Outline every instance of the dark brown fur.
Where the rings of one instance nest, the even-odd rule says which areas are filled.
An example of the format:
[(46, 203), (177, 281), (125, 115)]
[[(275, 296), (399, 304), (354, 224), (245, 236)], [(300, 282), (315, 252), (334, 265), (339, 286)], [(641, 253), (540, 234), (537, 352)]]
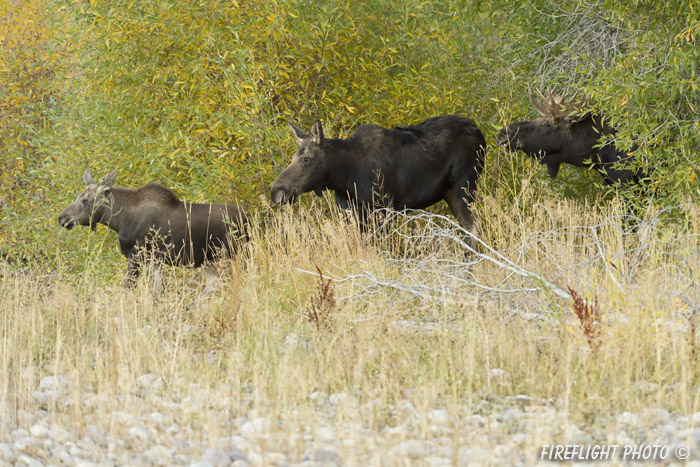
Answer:
[(562, 163), (570, 164), (579, 167), (593, 167), (603, 174), (605, 184), (619, 183), (624, 185), (631, 181), (636, 181), (641, 174), (634, 166), (632, 153), (636, 148), (626, 151), (618, 150), (612, 141), (599, 145), (602, 137), (615, 134), (615, 130), (604, 117), (587, 112), (581, 113), (576, 110), (577, 103), (562, 96), (550, 96), (539, 103), (531, 98), (531, 102), (541, 116), (535, 119), (513, 123), (501, 129), (496, 139), (500, 145), (515, 150), (521, 150), (548, 167), (550, 178), (555, 178)]
[(216, 259), (222, 254), (231, 254), (235, 251), (240, 240), (246, 240), (247, 218), (242, 209), (235, 205), (186, 203), (180, 200), (173, 191), (161, 185), (150, 183), (135, 189), (115, 187), (116, 170), (109, 174), (98, 183), (94, 182), (88, 171), (83, 177), (87, 187), (72, 204), (63, 210), (59, 217), (59, 224), (68, 229), (78, 225), (90, 225), (93, 230), (99, 222), (117, 232), (121, 251), (128, 261), (128, 280), (133, 281), (140, 273), (144, 259), (151, 259), (158, 262), (178, 266), (201, 266)]
[(274, 203), (294, 202), (301, 193), (312, 191), (319, 195), (324, 190), (333, 190), (337, 202), (343, 209), (352, 208), (359, 209), (361, 219), (376, 208), (391, 207), (398, 210), (411, 209), (423, 209), (442, 200), (446, 201), (454, 216), (468, 229), (472, 229), (473, 215), (470, 206), (476, 191), (478, 178), (482, 169), (486, 145), (482, 133), (471, 119), (453, 115), (446, 115), (429, 119), (416, 125), (389, 129), (374, 125), (362, 125), (347, 139), (325, 138), (320, 120), (311, 126), (310, 134), (290, 124), (291, 133), (300, 146), (289, 165), (277, 178), (271, 186), (271, 198)]

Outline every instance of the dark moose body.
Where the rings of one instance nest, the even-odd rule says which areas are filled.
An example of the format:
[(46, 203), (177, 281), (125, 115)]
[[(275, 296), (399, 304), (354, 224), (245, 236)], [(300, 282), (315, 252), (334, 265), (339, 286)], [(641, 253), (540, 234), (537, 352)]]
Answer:
[(499, 145), (523, 151), (547, 166), (550, 177), (555, 178), (562, 162), (579, 167), (593, 167), (603, 174), (605, 184), (619, 183), (624, 185), (639, 178), (640, 172), (631, 168), (633, 147), (629, 152), (620, 150), (611, 142), (599, 145), (600, 137), (615, 134), (615, 129), (607, 123), (605, 117), (587, 112), (581, 114), (578, 110), (578, 103), (566, 99), (562, 96), (550, 96), (539, 103), (535, 102), (530, 95), (531, 102), (541, 116), (532, 120), (513, 123), (501, 129), (497, 137)]
[(473, 225), (473, 216), (468, 203), (473, 201), (478, 178), (482, 170), (486, 144), (482, 133), (471, 119), (452, 114), (428, 119), (416, 125), (389, 129), (374, 125), (362, 125), (347, 139), (331, 139), (324, 136), (320, 121), (313, 123), (309, 134), (290, 124), (293, 135), (300, 148), (293, 156), (290, 164), (277, 178), (271, 186), (271, 198), (274, 203), (293, 202), (303, 193), (313, 191), (320, 195), (323, 190), (333, 190), (340, 208), (357, 208), (363, 221), (373, 209), (387, 207), (398, 209), (423, 209), (444, 199), (455, 217), (469, 230)]
[(161, 185), (150, 183), (134, 189), (113, 186), (118, 172), (113, 171), (96, 184), (87, 170), (83, 176), (87, 187), (59, 216), (59, 224), (69, 230), (76, 225), (90, 225), (93, 231), (99, 222), (117, 232), (121, 252), (127, 259), (127, 284), (131, 284), (139, 276), (144, 260), (152, 260), (169, 265), (199, 267), (217, 259), (222, 254), (231, 254), (236, 250), (238, 241), (245, 239), (247, 219), (243, 211), (237, 206), (226, 204), (207, 204), (187, 203), (179, 200), (173, 191)]

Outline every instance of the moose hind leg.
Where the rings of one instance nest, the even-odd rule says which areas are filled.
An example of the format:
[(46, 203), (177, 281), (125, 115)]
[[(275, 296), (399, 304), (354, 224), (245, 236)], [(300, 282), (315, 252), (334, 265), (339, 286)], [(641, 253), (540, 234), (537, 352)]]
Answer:
[(217, 269), (215, 265), (211, 264), (204, 265), (202, 270), (206, 280), (205, 287), (201, 294), (200, 293), (200, 298), (204, 299), (208, 298), (214, 294), (220, 285), (220, 276)]
[(469, 204), (473, 197), (460, 187), (460, 188), (448, 190), (444, 197), (453, 215), (464, 228), (469, 231), (472, 232), (474, 224), (474, 216)]

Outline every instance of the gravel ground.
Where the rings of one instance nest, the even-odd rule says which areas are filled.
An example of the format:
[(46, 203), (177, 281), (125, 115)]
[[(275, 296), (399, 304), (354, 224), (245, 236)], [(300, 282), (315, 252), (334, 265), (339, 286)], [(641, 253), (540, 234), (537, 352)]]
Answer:
[[(163, 379), (147, 373), (136, 378), (133, 392), (119, 401), (119, 410), (103, 410), (116, 405), (109, 394), (83, 390), (78, 395), (70, 386), (67, 379), (60, 375), (43, 378), (32, 397), (52, 410), (10, 412), (8, 404), (4, 404), (0, 440), (0, 465), (194, 465), (198, 466), (297, 465), (311, 466), (356, 465), (533, 465), (538, 463), (539, 445), (552, 443), (593, 444), (689, 446), (688, 465), (700, 466), (700, 412), (690, 416), (679, 416), (659, 408), (646, 409), (641, 413), (626, 412), (592, 426), (577, 424), (551, 401), (538, 400), (524, 395), (505, 398), (481, 393), (473, 402), (448, 411), (438, 408), (417, 408), (406, 399), (389, 406), (376, 399), (361, 404), (352, 394), (312, 392), (299, 407), (271, 410), (265, 415), (254, 408), (255, 389), (245, 385), (235, 401), (208, 390), (193, 387), (190, 395), (177, 402), (163, 390)], [(81, 426), (68, 428), (74, 416), (75, 402), (80, 400)], [(660, 464), (686, 465), (672, 455)], [(493, 377), (503, 376), (503, 370), (493, 369)], [(626, 461), (623, 465), (642, 465)]]

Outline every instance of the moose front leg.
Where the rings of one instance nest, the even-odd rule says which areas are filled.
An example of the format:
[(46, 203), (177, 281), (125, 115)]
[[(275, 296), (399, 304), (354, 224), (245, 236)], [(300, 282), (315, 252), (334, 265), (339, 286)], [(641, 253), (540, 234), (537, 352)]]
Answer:
[(127, 270), (126, 277), (124, 283), (124, 287), (128, 289), (133, 289), (135, 286), (141, 273), (142, 264), (136, 257), (135, 255), (131, 255), (127, 257)]
[(161, 264), (156, 261), (151, 261), (149, 265), (151, 290), (154, 296), (158, 296), (163, 292), (162, 277)]

